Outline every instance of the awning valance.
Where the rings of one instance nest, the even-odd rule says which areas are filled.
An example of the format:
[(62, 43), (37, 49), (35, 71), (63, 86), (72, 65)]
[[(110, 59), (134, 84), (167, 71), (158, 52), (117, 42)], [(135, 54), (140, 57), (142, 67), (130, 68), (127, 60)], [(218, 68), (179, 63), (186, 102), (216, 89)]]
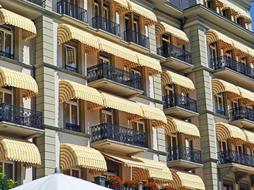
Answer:
[(59, 101), (62, 103), (69, 100), (74, 99), (81, 99), (92, 103), (97, 104), (101, 106), (104, 106), (103, 98), (100, 92), (93, 88), (77, 83), (67, 80), (60, 80), (59, 83)]
[(35, 36), (37, 32), (36, 29), (34, 22), (32, 20), (15, 13), (3, 8), (0, 4), (0, 23), (3, 24), (7, 24), (20, 28), (24, 30), (24, 33), (23, 37), (26, 38), (30, 38)]
[(143, 112), (140, 106), (136, 103), (129, 100), (105, 93), (101, 93), (101, 94), (103, 98), (104, 105), (106, 108), (110, 108), (125, 112), (131, 114), (136, 115), (142, 117), (143, 117)]
[(189, 90), (195, 90), (195, 88), (194, 84), (191, 79), (190, 79), (187, 77), (181, 75), (171, 71), (166, 70), (168, 71), (164, 71), (161, 75), (162, 84), (164, 85), (171, 84), (172, 84), (172, 83), (180, 86), (185, 88)]
[(61, 144), (60, 149), (60, 165), (62, 169), (68, 169), (78, 167), (85, 168), (93, 170), (102, 171), (107, 171), (107, 167), (105, 158), (104, 157), (99, 151), (92, 148), (71, 144), (66, 144)]
[(189, 42), (189, 40), (185, 32), (164, 22), (161, 21), (156, 24), (156, 34), (159, 35), (166, 33), (168, 33), (182, 41), (184, 44)]
[(243, 130), (244, 134), (245, 132), (247, 142), (253, 145), (254, 145), (254, 132), (246, 130)]
[(31, 76), (20, 72), (14, 71), (10, 69), (4, 67), (0, 67), (0, 87), (5, 87), (9, 86), (10, 87), (14, 87), (22, 89), (22, 96), (26, 98), (33, 97), (31, 96), (36, 96), (38, 93), (38, 87), (36, 82), (34, 78)]
[(157, 127), (167, 124), (167, 120), (166, 116), (163, 111), (157, 108), (147, 105), (139, 103), (138, 103), (140, 106), (143, 112), (144, 118), (147, 119), (152, 120), (152, 125), (155, 126), (159, 126)]
[(200, 138), (200, 136), (199, 129), (194, 124), (183, 121), (178, 119), (172, 118), (168, 118), (167, 120), (168, 122), (165, 128), (165, 133), (169, 135), (173, 133), (180, 133), (188, 135), (196, 138)]
[(243, 102), (246, 104), (251, 105), (249, 104), (254, 104), (254, 93), (250, 91), (240, 87), (238, 87), (239, 90), (242, 98), (240, 98), (242, 101)]
[(36, 145), (28, 141), (24, 141), (20, 140), (12, 139), (1, 137), (0, 140), (0, 159), (6, 161), (10, 161), (19, 162), (23, 163), (26, 167), (41, 165), (41, 158), (40, 153)]
[(113, 0), (114, 2), (118, 4), (122, 7), (127, 10), (129, 7), (129, 5), (128, 0)]
[(96, 36), (85, 31), (66, 24), (60, 24), (58, 27), (58, 44), (62, 44), (71, 40), (76, 40), (80, 42), (86, 46), (87, 50), (95, 49), (99, 51), (103, 51), (116, 56), (117, 57), (121, 58), (129, 62), (132, 67), (136, 67), (140, 66), (149, 68), (149, 69), (153, 70), (152, 74), (156, 73), (160, 73), (162, 71), (160, 63), (160, 61), (156, 59), (150, 57), (136, 52), (117, 44)]
[(183, 189), (181, 188), (200, 190), (205, 190), (205, 186), (203, 181), (202, 178), (197, 175), (192, 174), (190, 173), (177, 171), (175, 170), (171, 170), (173, 176), (173, 180), (170, 184), (175, 188), (173, 189)]
[(223, 80), (217, 79), (213, 79), (212, 82), (212, 86), (213, 92), (214, 94), (223, 93), (223, 92), (228, 93), (230, 97), (234, 98), (238, 97), (239, 99), (241, 96), (241, 94), (238, 87), (230, 83)]
[(222, 141), (220, 140), (234, 139), (239, 141), (246, 142), (246, 136), (242, 129), (241, 129), (238, 127), (225, 123), (219, 122), (221, 123), (216, 123), (216, 134), (217, 140)]

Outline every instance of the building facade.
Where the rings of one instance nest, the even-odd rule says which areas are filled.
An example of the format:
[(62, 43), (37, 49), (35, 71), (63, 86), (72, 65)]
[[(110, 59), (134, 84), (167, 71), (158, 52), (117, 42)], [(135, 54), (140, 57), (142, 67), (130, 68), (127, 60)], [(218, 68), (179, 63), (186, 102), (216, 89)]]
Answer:
[(251, 30), (250, 0), (166, 0), (0, 0), (0, 77), (0, 110), (0, 139), (1, 171), (8, 178), (14, 179), (19, 185), (53, 173), (59, 166), (64, 174), (84, 179), (114, 189), (145, 189), (155, 183), (160, 189), (231, 190), (254, 190), (254, 34)]

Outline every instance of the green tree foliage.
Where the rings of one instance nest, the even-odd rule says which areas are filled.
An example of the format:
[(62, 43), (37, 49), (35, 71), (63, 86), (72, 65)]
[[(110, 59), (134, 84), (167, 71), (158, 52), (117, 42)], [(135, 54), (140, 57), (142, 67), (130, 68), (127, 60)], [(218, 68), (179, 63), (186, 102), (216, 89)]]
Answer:
[(16, 182), (14, 180), (10, 179), (6, 179), (4, 175), (1, 173), (0, 174), (0, 190), (8, 190), (14, 188), (16, 186)]

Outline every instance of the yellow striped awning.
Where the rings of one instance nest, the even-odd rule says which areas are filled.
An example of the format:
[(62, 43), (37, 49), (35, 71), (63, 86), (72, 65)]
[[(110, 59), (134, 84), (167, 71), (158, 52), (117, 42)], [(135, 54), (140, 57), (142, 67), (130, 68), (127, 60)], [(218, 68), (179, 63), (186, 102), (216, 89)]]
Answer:
[(149, 68), (153, 70), (152, 74), (153, 73), (154, 74), (161, 73), (162, 71), (161, 64), (160, 66), (160, 61), (151, 57), (144, 55), (140, 53), (136, 53), (135, 55), (136, 55), (138, 59), (138, 63), (140, 66)]
[(40, 153), (36, 145), (28, 141), (19, 140), (1, 137), (0, 142), (0, 159), (6, 161), (10, 161), (19, 162), (23, 163), (26, 167), (41, 165), (41, 158)]
[(162, 84), (164, 85), (171, 84), (175, 84), (185, 88), (189, 90), (195, 90), (195, 88), (194, 84), (190, 78), (189, 80), (189, 78), (176, 73), (168, 70), (166, 71), (164, 71), (161, 75)]
[(254, 147), (254, 132), (247, 130), (243, 130), (244, 134), (245, 132), (247, 142), (253, 145)]
[(101, 94), (103, 98), (104, 105), (106, 108), (110, 108), (125, 112), (131, 114), (136, 115), (142, 117), (143, 117), (143, 112), (140, 106), (136, 103), (129, 100), (105, 93), (101, 92)]
[(196, 125), (178, 119), (172, 118), (167, 118), (168, 122), (166, 126), (165, 127), (165, 131), (167, 135), (169, 135), (173, 133), (180, 133), (185, 134), (191, 136), (195, 138), (200, 138), (200, 134), (199, 130)]
[(59, 83), (59, 99), (60, 103), (73, 99), (80, 99), (102, 106), (104, 106), (103, 98), (100, 92), (93, 88), (74, 82), (67, 80), (60, 80)]
[(77, 167), (85, 168), (98, 171), (107, 171), (107, 166), (106, 161), (104, 157), (99, 151), (92, 148), (71, 144), (65, 143), (67, 144), (61, 144), (60, 149), (60, 163), (61, 169), (69, 169)]
[(240, 142), (246, 142), (246, 136), (242, 129), (241, 129), (238, 127), (225, 123), (219, 122), (220, 123), (216, 123), (216, 134), (217, 140), (222, 141), (220, 140), (234, 139)]
[(156, 24), (156, 34), (159, 35), (167, 33), (171, 34), (171, 35), (180, 40), (184, 43), (183, 44), (189, 43), (189, 39), (185, 32), (177, 28), (166, 23), (162, 21)]
[(129, 7), (129, 5), (128, 0), (113, 0), (114, 2), (118, 4), (122, 7), (127, 10)]
[(5, 87), (9, 86), (10, 87), (14, 87), (22, 89), (22, 96), (26, 98), (33, 97), (31, 96), (36, 96), (38, 93), (38, 88), (37, 84), (35, 80), (32, 76), (20, 72), (14, 71), (10, 69), (3, 67), (0, 66), (0, 87)]
[(140, 103), (138, 103), (140, 106), (143, 112), (143, 115), (145, 119), (153, 120), (152, 121), (152, 125), (155, 127), (159, 127), (163, 125), (167, 124), (167, 120), (166, 116), (163, 111), (158, 108)]
[(239, 99), (241, 96), (241, 94), (238, 87), (230, 83), (223, 80), (217, 79), (213, 79), (212, 82), (212, 86), (213, 92), (214, 94), (223, 93), (223, 92), (228, 93), (230, 97), (234, 98), (238, 97)]
[(35, 36), (37, 32), (36, 29), (34, 22), (32, 20), (15, 13), (3, 8), (0, 4), (0, 23), (2, 24), (6, 24), (10, 25), (23, 29), (24, 33), (23, 32), (23, 37), (27, 39)]
[(205, 186), (203, 181), (202, 178), (197, 175), (192, 174), (190, 173), (173, 170), (171, 170), (173, 176), (173, 180), (170, 184), (172, 185), (174, 189), (190, 189), (201, 190), (205, 190)]
[(239, 87), (238, 88), (240, 92), (241, 96), (240, 100), (246, 104), (250, 105), (254, 104), (254, 93), (246, 89)]

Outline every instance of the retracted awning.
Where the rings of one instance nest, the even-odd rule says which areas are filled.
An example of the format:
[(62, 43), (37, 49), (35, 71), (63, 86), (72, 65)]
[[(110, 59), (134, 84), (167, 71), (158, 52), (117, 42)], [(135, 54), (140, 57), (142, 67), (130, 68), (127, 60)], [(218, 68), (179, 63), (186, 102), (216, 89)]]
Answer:
[(246, 89), (239, 87), (238, 88), (239, 90), (242, 98), (239, 99), (245, 104), (251, 105), (254, 104), (254, 93)]
[(161, 21), (156, 24), (156, 32), (157, 36), (159, 33), (160, 35), (163, 34), (168, 33), (182, 41), (184, 44), (189, 43), (189, 39), (185, 32), (177, 28), (166, 23)]
[(35, 36), (37, 32), (36, 29), (34, 22), (32, 20), (20, 15), (3, 8), (0, 4), (0, 23), (3, 24), (7, 24), (23, 29), (24, 32), (23, 37), (26, 38), (30, 38)]
[(171, 84), (175, 84), (185, 88), (189, 90), (195, 90), (195, 88), (194, 84), (191, 79), (190, 79), (187, 77), (181, 75), (171, 71), (166, 70), (168, 71), (164, 71), (161, 75), (162, 84), (164, 85)]
[(238, 140), (236, 141), (246, 142), (246, 136), (242, 129), (241, 129), (238, 127), (225, 123), (219, 122), (221, 123), (216, 123), (216, 134), (217, 140), (222, 141), (222, 140), (233, 139)]
[(245, 132), (247, 142), (253, 145), (254, 145), (254, 132), (247, 130), (243, 130), (244, 134)]
[(119, 6), (123, 7), (126, 11), (129, 7), (129, 5), (128, 0), (112, 0), (116, 3), (120, 5)]
[(8, 161), (12, 161), (19, 162), (23, 163), (26, 167), (41, 165), (41, 158), (40, 153), (36, 145), (28, 141), (19, 140), (1, 137), (0, 140), (0, 156), (1, 160)]
[(167, 118), (168, 122), (166, 126), (165, 125), (165, 130), (166, 134), (171, 135), (169, 134), (176, 133), (180, 133), (185, 134), (191, 136), (195, 138), (200, 138), (200, 134), (199, 130), (196, 125), (178, 119), (172, 118)]
[(205, 190), (205, 186), (203, 181), (202, 178), (197, 175), (195, 175), (190, 173), (173, 170), (171, 170), (173, 176), (173, 180), (170, 184), (175, 188), (173, 189), (184, 189), (182, 188), (200, 190)]
[(92, 103), (97, 104), (101, 106), (104, 106), (103, 98), (100, 92), (93, 88), (74, 82), (67, 80), (60, 80), (59, 83), (59, 101), (62, 103), (69, 100), (74, 99), (81, 99)]
[(228, 93), (229, 96), (233, 98), (240, 98), (241, 96), (241, 94), (238, 87), (230, 83), (223, 80), (217, 79), (213, 79), (212, 82), (212, 86), (213, 92), (214, 94), (223, 93), (223, 92)]
[(78, 167), (85, 168), (93, 170), (102, 171), (107, 171), (107, 166), (106, 161), (104, 157), (99, 151), (92, 148), (71, 144), (66, 144), (61, 144), (60, 149), (60, 164), (62, 169), (68, 169)]
[(10, 69), (4, 67), (0, 67), (0, 87), (5, 87), (9, 86), (10, 87), (14, 87), (22, 89), (22, 96), (26, 98), (33, 97), (31, 96), (36, 96), (38, 93), (38, 86), (34, 78), (31, 76), (20, 72), (14, 71)]

